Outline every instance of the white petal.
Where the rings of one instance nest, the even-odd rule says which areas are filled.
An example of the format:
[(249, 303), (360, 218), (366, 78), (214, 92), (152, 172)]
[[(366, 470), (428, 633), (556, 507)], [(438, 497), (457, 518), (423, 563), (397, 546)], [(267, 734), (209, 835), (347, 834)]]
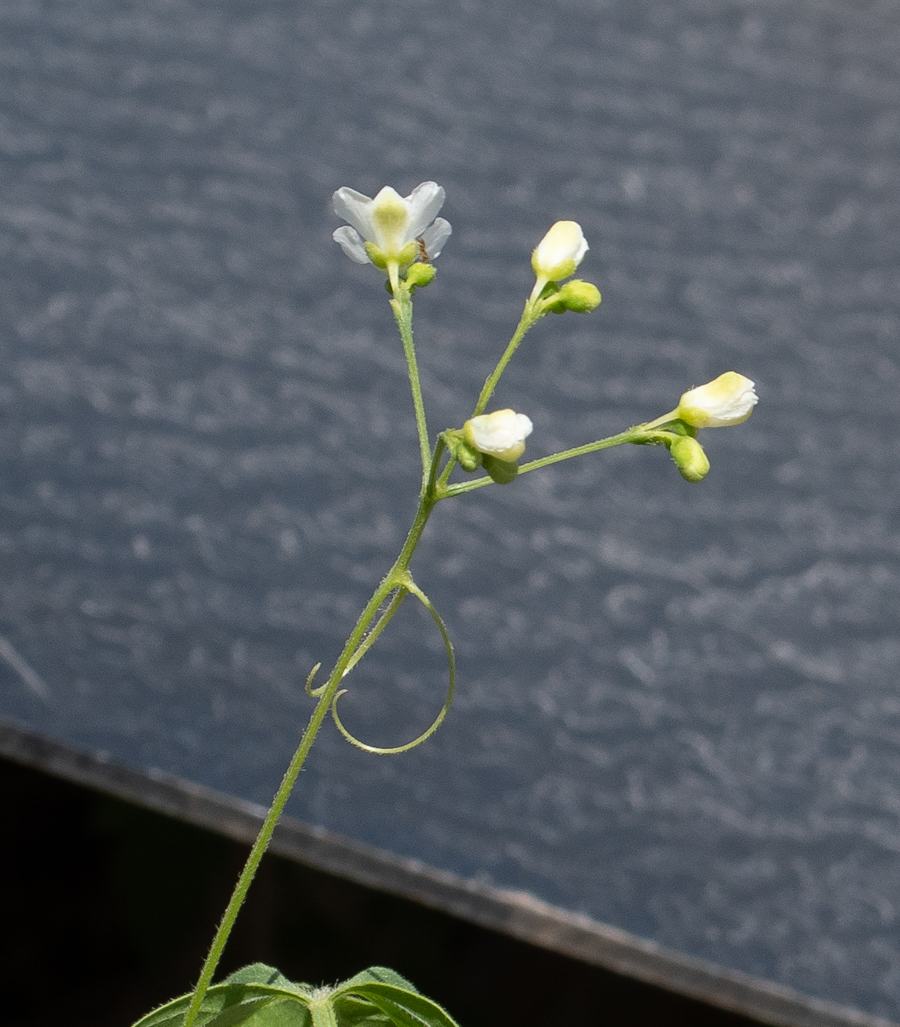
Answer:
[(517, 413), (510, 409), (505, 409), (485, 415), (478, 415), (465, 423), (464, 431), (467, 441), (480, 452), (492, 455), (501, 455), (524, 441), (532, 432), (533, 424), (526, 415)]
[(409, 239), (413, 239), (421, 235), (435, 218), (445, 201), (445, 190), (434, 182), (429, 181), (418, 185), (406, 199), (409, 204), (410, 215), (409, 232)]
[(422, 240), (430, 261), (437, 258), (441, 252), (452, 232), (451, 224), (443, 218), (437, 218), (421, 235)]
[(346, 255), (356, 262), (363, 264), (371, 262), (365, 248), (363, 239), (355, 229), (345, 225), (335, 230), (332, 237), (341, 247)]
[(366, 239), (374, 239), (374, 227), (371, 214), (373, 205), (372, 199), (348, 187), (342, 187), (333, 194), (332, 205), (336, 214), (349, 223)]

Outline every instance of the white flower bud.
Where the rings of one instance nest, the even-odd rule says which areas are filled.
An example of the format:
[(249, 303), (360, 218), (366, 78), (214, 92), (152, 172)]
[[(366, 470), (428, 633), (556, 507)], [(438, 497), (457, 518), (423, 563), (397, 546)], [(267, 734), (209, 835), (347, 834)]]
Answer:
[(748, 419), (758, 399), (753, 381), (734, 371), (728, 371), (707, 384), (690, 390), (682, 395), (675, 416), (693, 427), (700, 428), (736, 425)]
[(485, 415), (476, 416), (466, 422), (463, 429), (465, 440), (474, 450), (506, 462), (513, 462), (521, 456), (525, 449), (525, 438), (531, 434), (534, 425), (526, 415), (517, 413), (510, 409), (504, 409)]
[(589, 249), (580, 225), (573, 221), (559, 221), (554, 224), (532, 253), (532, 266), (540, 287), (537, 292), (548, 282), (558, 282), (572, 275)]

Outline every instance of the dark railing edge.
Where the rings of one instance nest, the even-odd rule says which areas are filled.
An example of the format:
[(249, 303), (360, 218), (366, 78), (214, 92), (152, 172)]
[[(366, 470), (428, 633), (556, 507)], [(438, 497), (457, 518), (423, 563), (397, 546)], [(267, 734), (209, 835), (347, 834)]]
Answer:
[[(280, 824), (270, 849), (275, 853), (366, 886), (421, 902), (425, 905), (544, 948), (778, 1027), (898, 1027), (892, 1022), (855, 1010), (823, 1001), (663, 947), (620, 930), (547, 904), (529, 895), (475, 882), (358, 842), (288, 817)], [(0, 719), (0, 756), (247, 843), (251, 843), (265, 814), (264, 807), (159, 771), (141, 772)]]

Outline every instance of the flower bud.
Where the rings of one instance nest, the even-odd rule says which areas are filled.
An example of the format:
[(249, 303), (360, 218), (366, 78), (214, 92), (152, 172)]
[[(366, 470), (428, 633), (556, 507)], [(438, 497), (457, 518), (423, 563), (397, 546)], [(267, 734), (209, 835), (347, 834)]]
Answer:
[(695, 428), (727, 426), (738, 424), (748, 419), (758, 399), (752, 380), (730, 370), (707, 384), (690, 390), (682, 395), (675, 416)]
[(548, 282), (557, 282), (572, 275), (580, 263), (589, 248), (579, 224), (573, 221), (559, 221), (554, 224), (532, 253), (532, 267), (541, 289)]
[(510, 409), (504, 409), (490, 414), (473, 417), (465, 423), (463, 430), (466, 442), (475, 450), (505, 463), (511, 463), (517, 460), (525, 450), (525, 439), (533, 430), (532, 422), (526, 415), (516, 413)]
[(676, 436), (669, 445), (669, 449), (671, 456), (683, 478), (690, 482), (699, 482), (706, 476), (710, 468), (709, 461), (700, 443), (694, 438), (690, 436)]
[(562, 313), (566, 311), (571, 311), (579, 313), (589, 313), (598, 307), (601, 301), (601, 295), (599, 291), (593, 284), (579, 280), (573, 280), (563, 284), (554, 295), (543, 299), (547, 310), (554, 313)]
[(405, 276), (407, 284), (414, 287), (423, 287), (429, 284), (434, 278), (436, 273), (436, 269), (433, 265), (419, 262), (416, 262), (410, 266)]

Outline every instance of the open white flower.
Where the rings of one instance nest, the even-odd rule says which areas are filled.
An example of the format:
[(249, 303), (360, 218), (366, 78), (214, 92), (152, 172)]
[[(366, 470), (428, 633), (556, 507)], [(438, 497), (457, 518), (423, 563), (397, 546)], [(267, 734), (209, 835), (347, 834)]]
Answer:
[(748, 419), (758, 400), (753, 381), (734, 371), (728, 371), (711, 382), (690, 390), (682, 395), (675, 414), (680, 419), (693, 427), (700, 428), (736, 425)]
[(466, 422), (463, 429), (465, 439), (471, 447), (479, 452), (506, 462), (514, 462), (525, 450), (525, 439), (531, 434), (533, 427), (531, 420), (524, 414), (517, 413), (510, 409), (504, 409), (489, 414), (476, 416)]
[(568, 277), (574, 273), (589, 248), (579, 224), (573, 221), (559, 221), (554, 224), (534, 250), (532, 256), (532, 267), (537, 279), (532, 295), (534, 299), (548, 282), (558, 282)]
[(333, 232), (333, 238), (350, 258), (359, 263), (373, 263), (383, 268), (409, 265), (419, 259), (430, 261), (439, 255), (453, 229), (445, 219), (435, 217), (445, 201), (445, 189), (430, 181), (419, 185), (404, 199), (392, 188), (386, 185), (373, 199), (345, 186), (333, 193), (333, 210), (349, 223)]

